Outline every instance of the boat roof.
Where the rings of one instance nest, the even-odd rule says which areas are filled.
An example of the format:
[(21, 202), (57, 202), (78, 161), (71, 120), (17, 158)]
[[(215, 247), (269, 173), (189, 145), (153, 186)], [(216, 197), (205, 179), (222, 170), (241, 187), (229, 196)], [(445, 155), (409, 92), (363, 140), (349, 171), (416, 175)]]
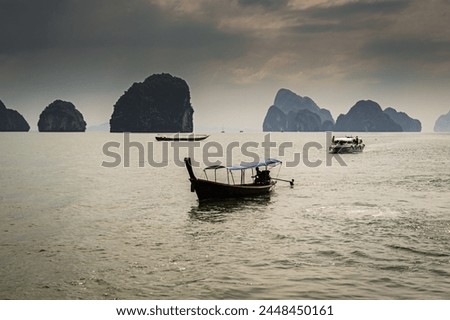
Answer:
[(219, 165), (212, 165), (214, 166), (209, 166), (205, 168), (204, 169), (204, 170), (208, 170), (217, 169), (226, 168), (225, 166)]
[(346, 137), (344, 138), (335, 138), (334, 141), (339, 141), (352, 142), (354, 139), (350, 137)]
[(242, 161), (240, 165), (227, 166), (217, 165), (210, 166), (205, 168), (204, 170), (218, 169), (225, 168), (229, 170), (242, 170), (251, 169), (264, 166), (266, 167), (269, 166), (274, 166), (278, 165), (282, 163), (279, 159), (269, 158), (261, 162), (250, 162), (252, 163), (247, 162), (243, 162)]

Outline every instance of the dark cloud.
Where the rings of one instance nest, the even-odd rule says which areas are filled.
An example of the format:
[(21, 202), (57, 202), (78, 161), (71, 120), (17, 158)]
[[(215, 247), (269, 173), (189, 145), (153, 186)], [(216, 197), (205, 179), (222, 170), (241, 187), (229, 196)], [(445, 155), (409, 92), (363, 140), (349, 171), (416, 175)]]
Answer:
[(321, 33), (336, 32), (340, 33), (361, 30), (365, 30), (385, 26), (385, 22), (377, 20), (367, 20), (363, 22), (339, 22), (331, 23), (325, 22), (313, 23), (309, 23), (301, 24), (295, 27), (290, 28), (290, 31), (304, 33)]
[(378, 60), (389, 61), (400, 64), (413, 63), (418, 67), (430, 64), (435, 64), (439, 62), (446, 62), (450, 56), (450, 41), (439, 41), (427, 38), (386, 38), (382, 39), (373, 39), (368, 41), (363, 47), (361, 52), (364, 56), (368, 56)]
[(0, 0), (0, 39), (2, 39), (2, 44), (0, 48), (0, 54), (13, 54), (22, 51), (26, 51), (46, 47), (50, 44), (51, 40), (49, 31), (52, 27), (52, 23), (63, 1), (54, 0), (50, 0), (43, 3), (39, 1), (15, 0)]
[[(321, 93), (325, 82), (333, 90), (352, 95), (356, 92), (372, 92), (374, 83), (387, 83), (386, 79), (410, 79), (423, 87), (420, 79), (436, 77), (435, 83), (448, 85), (449, 73), (450, 40), (447, 29), (449, 13), (448, 1), (440, 0), (430, 2), (415, 0), (347, 1), (243, 0), (223, 1), (200, 0), (188, 1), (138, 0), (0, 0), (0, 98), (7, 98), (13, 105), (23, 100), (27, 108), (34, 108), (37, 115), (41, 106), (33, 106), (39, 98), (44, 106), (56, 98), (79, 99), (96, 106), (103, 103), (103, 117), (108, 117), (115, 99), (134, 81), (141, 81), (152, 73), (168, 72), (186, 79), (193, 88), (192, 97), (214, 114), (233, 105), (240, 109), (244, 98), (257, 110), (264, 104), (263, 95), (271, 101), (278, 87), (305, 87)], [(356, 82), (358, 89), (345, 89)], [(395, 87), (398, 82), (390, 81), (389, 86)], [(443, 89), (440, 97), (444, 100), (446, 93)], [(249, 88), (253, 88), (253, 95), (248, 93)], [(311, 94), (305, 91), (298, 94)]]
[(411, 0), (392, 0), (386, 1), (363, 1), (349, 2), (339, 5), (322, 5), (309, 8), (303, 11), (303, 14), (311, 18), (330, 20), (336, 20), (353, 19), (362, 16), (372, 16), (382, 14), (390, 15), (391, 14), (396, 14), (404, 10), (410, 6), (412, 2)]
[(122, 49), (129, 51), (138, 50), (150, 50), (163, 48), (174, 53), (196, 50), (208, 50), (208, 54), (219, 57), (240, 54), (235, 50), (227, 50), (232, 44), (245, 43), (244, 39), (245, 35), (228, 33), (221, 31), (204, 21), (197, 21), (188, 17), (184, 19), (176, 19), (172, 18), (158, 6), (148, 1), (140, 0), (101, 0), (83, 1), (69, 0), (38, 2), (6, 0), (0, 14), (0, 34), (5, 43), (0, 49), (0, 54), (16, 54), (48, 50), (73, 51), (77, 53), (81, 51), (104, 51)]
[(114, 100), (134, 81), (141, 81), (152, 73), (169, 72), (192, 82), (192, 73), (198, 76), (206, 74), (205, 68), (213, 61), (236, 59), (247, 49), (249, 42), (245, 33), (234, 32), (218, 29), (211, 19), (197, 19), (189, 15), (176, 16), (167, 8), (146, 0), (95, 0), (89, 1), (79, 0), (32, 1), (0, 0), (0, 35), (3, 43), (0, 49), (0, 97), (12, 101), (25, 101), (26, 107), (38, 112), (41, 106), (34, 103), (39, 100), (46, 104), (57, 98), (78, 99), (89, 96), (102, 96), (103, 101), (109, 100), (102, 108), (102, 112), (109, 113)]
[(402, 11), (406, 10), (411, 3), (409, 0), (401, 0), (397, 1), (388, 1), (350, 2), (338, 5), (326, 5), (314, 6), (297, 12), (297, 26), (291, 28), (292, 31), (303, 33), (346, 32), (383, 28), (388, 24), (393, 23), (393, 17)]
[(285, 7), (288, 3), (289, 0), (238, 0), (238, 3), (242, 6), (257, 6), (270, 10), (279, 9)]

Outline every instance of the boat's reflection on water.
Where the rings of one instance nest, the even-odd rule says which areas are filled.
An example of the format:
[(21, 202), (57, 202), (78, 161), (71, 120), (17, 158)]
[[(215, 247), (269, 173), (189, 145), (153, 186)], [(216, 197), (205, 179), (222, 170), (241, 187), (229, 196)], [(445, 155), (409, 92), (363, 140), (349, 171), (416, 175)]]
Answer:
[(189, 212), (189, 216), (191, 219), (214, 223), (220, 223), (224, 221), (235, 213), (248, 212), (255, 212), (263, 210), (270, 204), (270, 194), (247, 198), (227, 199), (221, 199), (199, 202), (197, 206), (192, 206)]

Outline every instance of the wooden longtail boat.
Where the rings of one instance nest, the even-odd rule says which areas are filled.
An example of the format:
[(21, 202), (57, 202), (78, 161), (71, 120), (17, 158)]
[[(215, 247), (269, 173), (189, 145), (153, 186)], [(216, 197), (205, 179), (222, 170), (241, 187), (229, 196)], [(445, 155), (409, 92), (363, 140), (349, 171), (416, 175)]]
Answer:
[[(263, 162), (242, 164), (238, 166), (227, 167), (219, 165), (204, 168), (206, 179), (200, 179), (195, 176), (190, 157), (184, 159), (191, 183), (191, 191), (197, 194), (199, 201), (210, 199), (233, 198), (238, 198), (256, 196), (269, 193), (273, 188), (278, 180), (289, 182), (292, 187), (294, 179), (290, 181), (279, 179), (271, 178), (269, 168), (279, 165), (283, 162), (276, 159), (268, 159)], [(227, 171), (227, 177), (228, 183), (217, 182), (217, 178), (216, 170), (223, 169)], [(252, 176), (252, 183), (245, 183), (245, 170), (256, 170), (256, 175)], [(235, 183), (234, 177), (232, 172), (240, 171), (241, 175), (241, 179), (240, 183)], [(209, 180), (206, 171), (214, 169), (214, 180)], [(264, 170), (260, 171), (259, 167), (264, 167)]]
[(164, 135), (165, 136), (158, 135), (154, 137), (158, 141), (200, 141), (205, 139), (209, 137), (209, 135), (201, 134), (191, 134), (185, 135), (175, 134), (174, 136), (170, 136)]

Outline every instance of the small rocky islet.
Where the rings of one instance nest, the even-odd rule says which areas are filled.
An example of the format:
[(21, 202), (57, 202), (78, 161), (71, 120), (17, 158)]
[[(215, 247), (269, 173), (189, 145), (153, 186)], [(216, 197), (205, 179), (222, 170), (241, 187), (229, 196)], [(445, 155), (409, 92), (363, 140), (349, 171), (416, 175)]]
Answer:
[(86, 122), (85, 122), (82, 114), (76, 109), (74, 105), (70, 102), (60, 100), (56, 100), (53, 102), (44, 109), (40, 115), (38, 123), (38, 128), (40, 132), (84, 132), (86, 129)]

